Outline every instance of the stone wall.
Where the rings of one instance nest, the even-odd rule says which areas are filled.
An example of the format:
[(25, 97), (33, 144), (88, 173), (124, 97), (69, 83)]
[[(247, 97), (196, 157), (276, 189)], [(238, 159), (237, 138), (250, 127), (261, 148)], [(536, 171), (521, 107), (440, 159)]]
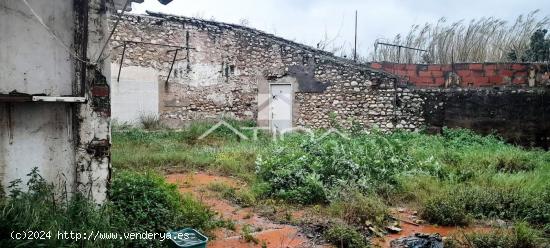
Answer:
[[(417, 113), (422, 109), (411, 102), (398, 107), (395, 103), (398, 96), (408, 97), (409, 91), (399, 88), (393, 75), (372, 69), (335, 56), (329, 53), (271, 35), (251, 28), (235, 25), (189, 18), (153, 14), (149, 16), (125, 15), (112, 41), (114, 63), (119, 63), (124, 45), (126, 44), (123, 66), (134, 66), (151, 67), (158, 70), (161, 87), (160, 107), (162, 120), (173, 125), (180, 125), (190, 120), (229, 116), (241, 119), (257, 120), (260, 125), (268, 126), (268, 115), (264, 113), (268, 103), (268, 84), (285, 79), (295, 82), (293, 126), (329, 127), (334, 112), (334, 119), (348, 125), (352, 119), (368, 127), (377, 126), (383, 129), (402, 128), (417, 129), (424, 118)], [(148, 44), (142, 42), (187, 47), (179, 51), (169, 81), (165, 83), (173, 58), (175, 48)]]
[[(126, 48), (123, 66), (151, 67), (159, 71), (160, 95), (160, 114), (164, 121), (175, 126), (181, 125), (190, 120), (217, 118), (224, 116), (256, 120), (260, 126), (269, 126), (269, 84), (287, 82), (293, 84), (293, 126), (299, 127), (329, 128), (335, 121), (348, 128), (353, 121), (367, 128), (378, 127), (383, 130), (405, 129), (410, 130), (425, 129), (439, 131), (445, 126), (470, 128), (482, 133), (497, 132), (511, 141), (528, 145), (547, 146), (550, 135), (548, 116), (548, 67), (540, 64), (466, 64), (444, 65), (409, 65), (374, 63), (365, 65), (337, 57), (325, 52), (253, 29), (241, 26), (197, 19), (154, 14), (147, 16), (125, 15), (113, 42), (113, 61), (119, 64), (124, 44)], [(186, 47), (178, 52), (170, 78), (165, 82), (174, 57), (174, 47), (161, 46), (157, 44)]]

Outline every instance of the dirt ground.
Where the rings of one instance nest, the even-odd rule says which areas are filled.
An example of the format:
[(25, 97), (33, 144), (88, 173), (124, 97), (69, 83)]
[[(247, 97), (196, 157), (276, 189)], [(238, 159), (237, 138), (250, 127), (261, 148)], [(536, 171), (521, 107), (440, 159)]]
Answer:
[[(242, 187), (244, 183), (234, 178), (214, 175), (204, 172), (192, 172), (167, 175), (167, 181), (176, 184), (182, 193), (191, 193), (218, 214), (222, 218), (232, 220), (235, 224), (235, 230), (220, 228), (214, 230), (214, 237), (208, 244), (208, 248), (246, 248), (253, 247), (286, 248), (319, 247), (334, 247), (326, 244), (319, 244), (314, 235), (305, 235), (297, 225), (282, 224), (261, 216), (257, 209), (249, 207), (240, 207), (209, 190), (207, 186), (212, 183), (223, 183), (235, 188)], [(415, 224), (416, 212), (408, 209), (392, 209), (392, 215), (400, 220), (399, 225), (402, 231), (395, 234), (389, 234), (383, 237), (371, 239), (373, 246), (385, 248), (390, 247), (391, 240), (412, 235), (416, 233), (438, 233), (444, 237), (456, 233), (488, 230), (488, 228), (474, 227), (464, 229), (452, 227), (444, 227), (422, 224)], [(251, 235), (256, 238), (258, 242), (247, 242), (243, 237), (243, 228), (246, 224), (253, 229)], [(305, 218), (303, 212), (297, 211), (292, 213), (292, 218), (299, 220)]]
[[(225, 219), (233, 220), (236, 224), (235, 231), (223, 228), (214, 231), (215, 238), (207, 244), (209, 248), (228, 248), (261, 247), (265, 243), (269, 247), (314, 247), (311, 242), (304, 234), (300, 233), (299, 228), (295, 226), (275, 223), (255, 213), (252, 208), (242, 208), (232, 203), (227, 200), (218, 198), (208, 192), (206, 188), (208, 184), (215, 182), (222, 182), (234, 187), (238, 187), (242, 183), (232, 178), (212, 175), (202, 172), (197, 173), (173, 174), (167, 176), (167, 181), (178, 185), (181, 192), (193, 194), (204, 203), (212, 208), (219, 215)], [(258, 244), (251, 242), (246, 242), (242, 236), (242, 229), (245, 225), (249, 225), (254, 228), (253, 236), (259, 240)]]

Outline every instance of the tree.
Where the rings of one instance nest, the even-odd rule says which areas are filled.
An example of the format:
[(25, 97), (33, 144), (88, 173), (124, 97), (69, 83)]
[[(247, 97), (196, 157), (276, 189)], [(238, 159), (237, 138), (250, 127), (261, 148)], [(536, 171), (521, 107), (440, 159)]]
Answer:
[(508, 54), (509, 59), (514, 61), (529, 62), (535, 62), (550, 61), (550, 38), (545, 38), (548, 30), (544, 29), (537, 29), (532, 35), (530, 39), (529, 49), (525, 52), (523, 56), (518, 56), (517, 51), (513, 50)]
[(528, 50), (527, 55), (530, 61), (546, 61), (550, 60), (550, 50), (549, 52), (550, 46), (550, 38), (546, 39), (545, 38), (547, 31), (546, 29), (538, 29), (531, 37), (530, 49)]

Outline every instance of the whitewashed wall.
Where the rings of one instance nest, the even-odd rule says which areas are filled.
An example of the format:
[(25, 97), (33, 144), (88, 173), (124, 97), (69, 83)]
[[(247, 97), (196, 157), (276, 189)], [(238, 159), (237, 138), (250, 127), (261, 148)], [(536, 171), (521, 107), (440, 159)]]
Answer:
[[(44, 94), (53, 96), (72, 95), (72, 84), (74, 72), (73, 67), (73, 62), (68, 51), (39, 23), (22, 1), (18, 0), (1, 0), (0, 5), (0, 92), (6, 94), (14, 91), (31, 94)], [(73, 4), (65, 0), (28, 0), (29, 4), (59, 38), (63, 43), (69, 47), (73, 44), (74, 28)]]
[(119, 65), (112, 64), (111, 69), (111, 104), (112, 118), (119, 123), (137, 124), (139, 119), (140, 115), (159, 115), (159, 83), (158, 74), (156, 69), (136, 66), (123, 67), (121, 73), (119, 82), (117, 82), (117, 77)]
[[(21, 179), (25, 182), (27, 175), (34, 167), (38, 167), (41, 175), (50, 182), (54, 182), (61, 187), (67, 185), (67, 189), (72, 192), (74, 188), (75, 172), (75, 150), (73, 141), (72, 116), (69, 105), (62, 103), (10, 103), (0, 102), (0, 180), (5, 188), (12, 180)], [(0, 0), (0, 94), (8, 94), (14, 92), (33, 94), (43, 94), (52, 96), (73, 95), (74, 63), (66, 49), (42, 27), (21, 0)], [(66, 0), (28, 0), (29, 3), (64, 44), (70, 47), (73, 43), (74, 27), (73, 4), (68, 4)]]

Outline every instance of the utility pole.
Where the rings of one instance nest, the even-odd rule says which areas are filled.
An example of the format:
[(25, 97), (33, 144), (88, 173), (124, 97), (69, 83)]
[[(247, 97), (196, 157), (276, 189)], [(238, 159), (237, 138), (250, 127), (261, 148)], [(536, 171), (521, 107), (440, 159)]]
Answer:
[(358, 12), (356, 9), (355, 14), (355, 34), (354, 51), (354, 60), (356, 63), (357, 59), (357, 27), (358, 21), (357, 23), (358, 16)]

